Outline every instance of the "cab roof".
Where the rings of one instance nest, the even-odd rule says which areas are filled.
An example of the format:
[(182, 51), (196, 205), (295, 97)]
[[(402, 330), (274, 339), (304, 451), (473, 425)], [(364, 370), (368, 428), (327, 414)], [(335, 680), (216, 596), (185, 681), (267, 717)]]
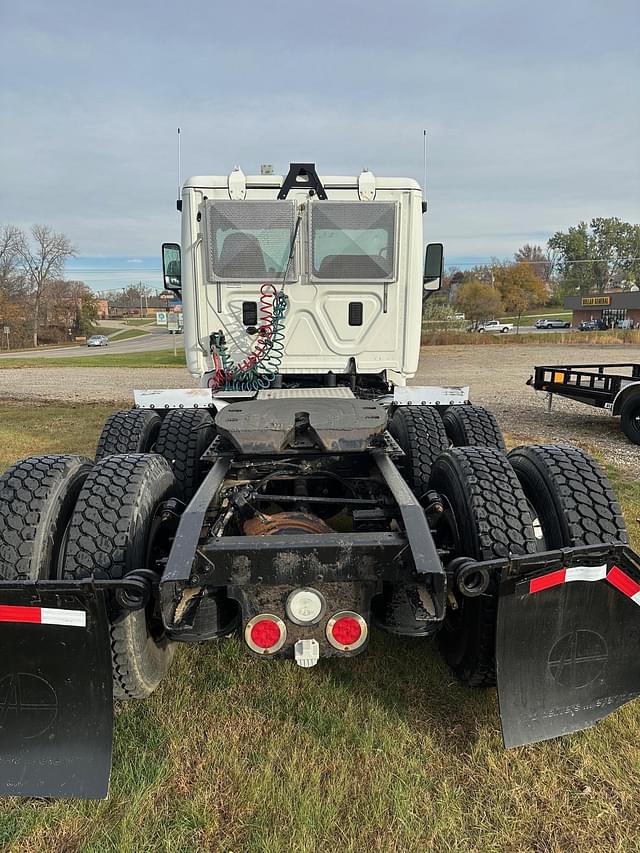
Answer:
[[(204, 176), (200, 175), (187, 178), (182, 189), (227, 189), (229, 176)], [(416, 180), (409, 178), (376, 177), (375, 178), (377, 188), (383, 190), (412, 190), (421, 191), (421, 186)], [(358, 176), (329, 176), (319, 175), (325, 189), (358, 189)], [(283, 175), (247, 175), (245, 179), (247, 187), (281, 188), (284, 180)]]

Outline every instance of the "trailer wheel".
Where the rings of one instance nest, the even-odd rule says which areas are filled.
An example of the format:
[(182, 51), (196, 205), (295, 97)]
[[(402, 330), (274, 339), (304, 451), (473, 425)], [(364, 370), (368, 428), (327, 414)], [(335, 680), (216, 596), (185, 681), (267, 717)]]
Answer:
[(406, 456), (397, 463), (402, 475), (419, 499), (425, 495), (429, 488), (429, 480), (433, 463), (440, 454), (450, 446), (441, 417), (435, 408), (426, 405), (398, 406), (391, 419), (388, 428), (390, 434), (399, 444)]
[(208, 409), (177, 409), (169, 412), (163, 420), (156, 440), (155, 451), (166, 459), (173, 469), (179, 488), (179, 498), (188, 503), (195, 493), (203, 478), (203, 467), (201, 463), (201, 457), (215, 437), (215, 428), (213, 419)]
[[(64, 577), (69, 579), (96, 578), (120, 579), (133, 569), (155, 568), (156, 560), (168, 553), (169, 545), (156, 513), (160, 504), (177, 493), (175, 479), (166, 460), (157, 455), (111, 455), (98, 463), (87, 478), (78, 499), (69, 527), (64, 559)], [(114, 693), (117, 698), (144, 698), (154, 691), (168, 670), (173, 654), (173, 646), (163, 634), (160, 618), (150, 609), (110, 613)]]
[[(442, 496), (446, 511), (435, 532), (437, 547), (448, 550), (448, 559), (467, 557), (483, 560), (536, 552), (536, 547), (532, 520), (526, 499), (506, 456), (498, 449), (487, 447), (452, 448), (439, 457), (433, 467), (431, 487)], [(439, 645), (444, 658), (456, 676), (465, 684), (473, 687), (488, 686), (495, 683), (495, 628), (497, 613), (498, 578), (494, 576), (485, 595), (473, 598), (456, 596), (456, 608), (449, 607), (439, 637)]]
[(550, 549), (568, 546), (629, 541), (620, 506), (609, 481), (600, 466), (587, 454), (576, 448), (553, 445), (531, 445), (516, 448), (510, 452), (509, 459), (521, 484), (526, 497), (538, 519), (542, 538), (542, 547)]
[(93, 464), (90, 460), (78, 456), (48, 455), (28, 458), (11, 466), (0, 478), (0, 579), (29, 581), (55, 579), (63, 540), (76, 500)]
[(635, 393), (624, 402), (621, 411), (621, 429), (629, 440), (636, 444), (640, 444), (640, 393)]
[(156, 412), (143, 409), (133, 409), (116, 412), (107, 419), (101, 433), (96, 450), (96, 462), (110, 455), (129, 453), (145, 453), (150, 451), (155, 443), (162, 420)]
[(470, 446), (487, 446), (505, 450), (505, 445), (501, 430), (493, 413), (483, 407), (470, 405), (460, 405), (458, 406), (450, 406), (443, 415), (443, 422), (448, 436), (451, 442), (455, 447)]

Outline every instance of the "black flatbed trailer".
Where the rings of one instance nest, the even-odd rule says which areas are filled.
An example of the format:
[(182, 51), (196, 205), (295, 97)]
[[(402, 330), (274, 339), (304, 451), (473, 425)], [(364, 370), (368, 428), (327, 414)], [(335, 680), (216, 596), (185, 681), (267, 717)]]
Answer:
[(592, 406), (608, 410), (612, 415), (621, 417), (621, 427), (626, 436), (634, 443), (640, 444), (640, 363), (605, 363), (601, 364), (569, 365), (555, 365), (535, 366), (533, 376), (527, 381), (535, 390), (547, 392), (550, 410), (554, 394)]

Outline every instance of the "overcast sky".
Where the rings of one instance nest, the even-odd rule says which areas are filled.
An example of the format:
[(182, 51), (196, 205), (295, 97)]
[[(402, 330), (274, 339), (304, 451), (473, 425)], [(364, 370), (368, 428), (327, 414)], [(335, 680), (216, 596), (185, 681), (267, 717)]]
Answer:
[(600, 214), (640, 222), (640, 5), (637, 0), (538, 0), (475, 0), (263, 2), (140, 2), (0, 0), (0, 224), (43, 222), (67, 233), (83, 256), (157, 257), (161, 241), (178, 237), (179, 218), (176, 212), (176, 126), (182, 127), (183, 174), (226, 174), (237, 163), (250, 175), (265, 161), (284, 173), (290, 160), (315, 161), (321, 174), (357, 174), (364, 165), (377, 174), (422, 177), (422, 130), (427, 127), (429, 144), (427, 237), (445, 242), (448, 258), (507, 256), (525, 242), (544, 242), (551, 232)]

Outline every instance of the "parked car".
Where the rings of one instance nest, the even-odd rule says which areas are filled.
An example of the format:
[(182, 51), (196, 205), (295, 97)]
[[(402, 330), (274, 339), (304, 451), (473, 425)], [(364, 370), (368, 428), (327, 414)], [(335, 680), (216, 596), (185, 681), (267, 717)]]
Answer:
[(93, 335), (88, 338), (87, 343), (87, 347), (95, 347), (108, 346), (108, 338), (103, 335)]
[(600, 318), (595, 320), (583, 321), (577, 326), (578, 330), (583, 331), (591, 331), (606, 330), (607, 328), (606, 324)]
[(478, 325), (476, 331), (481, 332), (495, 332), (506, 333), (513, 329), (514, 324), (496, 320), (490, 320)]
[(559, 318), (541, 318), (536, 321), (535, 326), (536, 329), (566, 328), (570, 328), (570, 322)]

